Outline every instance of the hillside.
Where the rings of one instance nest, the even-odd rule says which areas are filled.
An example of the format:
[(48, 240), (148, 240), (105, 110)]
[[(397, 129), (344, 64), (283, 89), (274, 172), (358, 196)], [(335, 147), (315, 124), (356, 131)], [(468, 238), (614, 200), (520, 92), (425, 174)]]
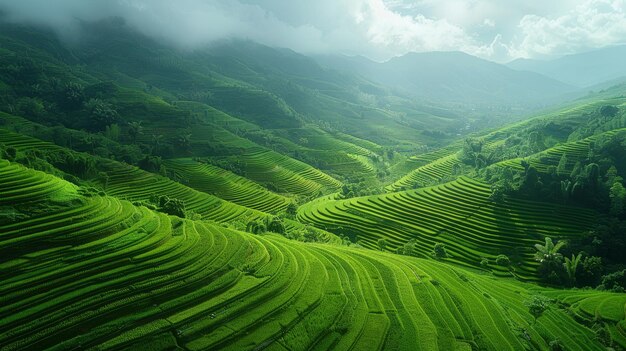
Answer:
[(575, 86), (581, 88), (588, 88), (594, 85), (626, 76), (626, 69), (623, 65), (623, 59), (626, 54), (626, 46), (620, 45), (596, 50), (578, 54), (567, 55), (557, 59), (551, 60), (542, 60), (520, 59), (515, 60), (507, 64), (508, 67), (518, 70), (532, 71)]
[(484, 60), (459, 52), (429, 52), (425, 53), (411, 53), (379, 63), (360, 58), (338, 57), (321, 58), (319, 61), (330, 66), (346, 69), (386, 85), (395, 87), (412, 96), (425, 100), (472, 104), (476, 106), (514, 106), (519, 108), (523, 105), (537, 106), (558, 101), (561, 95), (573, 91), (575, 87), (537, 73), (520, 72), (498, 64)]
[[(111, 197), (82, 196), (75, 187), (59, 179), (6, 161), (0, 161), (1, 205), (12, 204), (14, 215), (1, 221), (1, 267), (12, 270), (11, 276), (3, 279), (0, 324), (3, 349), (46, 348), (148, 349), (153, 350), (190, 349), (253, 349), (273, 345), (280, 348), (397, 349), (471, 349), (500, 350), (505, 345), (512, 349), (543, 348), (556, 337), (569, 349), (602, 349), (592, 331), (568, 314), (573, 313), (582, 320), (598, 317), (617, 338), (624, 338), (615, 322), (624, 319), (603, 306), (625, 303), (625, 295), (605, 293), (586, 294), (548, 291), (513, 281), (502, 281), (435, 262), (336, 246), (294, 243), (275, 235), (257, 236), (154, 212)], [(553, 294), (561, 303), (534, 324), (521, 301), (537, 293)], [(46, 211), (32, 211), (34, 201)]]
[(626, 84), (617, 80), (570, 102), (564, 93), (575, 91), (572, 86), (533, 72), (518, 71), (459, 52), (412, 53), (378, 64), (366, 59), (312, 56), (235, 37), (209, 41), (190, 48), (180, 48), (117, 17), (71, 22), (81, 32), (71, 41), (50, 27), (5, 21), (0, 0), (0, 350), (626, 350), (626, 122)]

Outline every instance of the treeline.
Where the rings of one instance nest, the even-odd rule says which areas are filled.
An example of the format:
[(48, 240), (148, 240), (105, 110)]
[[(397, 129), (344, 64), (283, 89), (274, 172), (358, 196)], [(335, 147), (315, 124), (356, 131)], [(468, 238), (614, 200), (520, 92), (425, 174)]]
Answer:
[[(553, 285), (582, 287), (586, 286), (622, 291), (626, 286), (625, 274), (626, 258), (623, 254), (626, 250), (626, 189), (623, 184), (626, 173), (626, 132), (607, 133), (597, 136), (590, 142), (586, 155), (562, 153), (557, 165), (541, 154), (521, 159), (518, 167), (489, 165), (508, 158), (533, 155), (546, 149), (546, 141), (556, 129), (554, 125), (545, 126), (554, 130), (543, 133), (539, 129), (531, 133), (524, 139), (519, 133), (506, 139), (503, 148), (490, 148), (486, 151), (481, 140), (470, 139), (466, 141), (462, 156), (463, 163), (474, 166), (477, 173), (492, 184), (492, 200), (496, 202), (506, 201), (507, 196), (538, 201), (547, 201), (560, 204), (585, 207), (598, 211), (600, 215), (594, 227), (580, 238), (554, 243), (547, 237), (545, 245), (537, 245), (537, 260), (540, 264), (538, 272), (544, 282)], [(572, 131), (568, 138), (576, 140), (588, 136), (590, 130), (602, 131), (613, 130), (613, 126), (621, 127), (625, 114), (616, 107), (607, 105), (601, 107), (593, 114), (586, 115), (591, 118), (580, 127)]]

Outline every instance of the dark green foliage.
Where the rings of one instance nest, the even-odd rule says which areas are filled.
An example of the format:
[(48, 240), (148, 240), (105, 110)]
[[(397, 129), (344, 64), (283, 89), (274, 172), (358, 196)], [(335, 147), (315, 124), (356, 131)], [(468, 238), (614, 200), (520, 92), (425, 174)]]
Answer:
[(594, 287), (599, 284), (601, 275), (603, 271), (603, 266), (601, 258), (596, 256), (588, 256), (583, 259), (582, 264), (577, 280), (578, 286), (587, 286)]
[(297, 212), (297, 206), (294, 202), (290, 202), (287, 206), (285, 210), (285, 213), (291, 217), (294, 218)]
[(606, 117), (615, 117), (619, 111), (619, 110), (620, 109), (615, 106), (609, 105), (605, 105), (600, 108), (600, 112), (601, 116)]
[(497, 265), (506, 267), (510, 266), (510, 260), (508, 256), (501, 254), (497, 256), (495, 261)]
[(532, 315), (534, 319), (534, 323), (536, 323), (537, 319), (542, 316), (545, 311), (550, 308), (550, 300), (549, 300), (543, 296), (539, 295), (533, 295), (529, 300), (525, 301), (525, 304), (528, 309), (528, 312)]
[(409, 256), (414, 255), (416, 249), (417, 241), (416, 239), (412, 239), (403, 245), (403, 246), (401, 250), (401, 254)]
[(482, 258), (480, 262), (480, 266), (483, 268), (488, 268), (489, 264), (489, 260), (486, 258)]
[(508, 184), (507, 184), (503, 182), (501, 183), (493, 184), (491, 187), (491, 194), (489, 198), (492, 201), (496, 203), (503, 203), (506, 195), (510, 190), (508, 188)]
[(615, 181), (613, 185), (611, 186), (609, 195), (610, 199), (610, 214), (614, 216), (621, 216), (624, 212), (624, 202), (626, 199), (626, 190), (623, 185), (619, 181)]
[(558, 339), (557, 339), (550, 341), (548, 345), (550, 350), (551, 351), (565, 351), (565, 347), (564, 347), (562, 342)]
[(565, 271), (567, 275), (569, 286), (576, 286), (576, 280), (579, 270), (582, 255), (580, 253), (577, 255), (572, 254), (571, 259), (566, 257), (565, 256), (564, 265)]
[(263, 221), (256, 219), (249, 221), (246, 225), (246, 231), (255, 234), (260, 234), (265, 233), (267, 229)]
[(165, 213), (183, 218), (187, 217), (186, 216), (185, 207), (184, 201), (175, 198), (171, 198), (165, 195), (160, 195), (154, 202), (158, 205), (157, 210)]
[(602, 276), (601, 283), (598, 288), (602, 290), (610, 290), (616, 292), (624, 292), (626, 289), (626, 269), (618, 271)]
[(267, 231), (276, 233), (280, 234), (284, 234), (286, 229), (283, 220), (279, 217), (275, 216), (270, 219), (266, 219), (266, 225)]
[(432, 254), (434, 258), (439, 259), (447, 258), (448, 256), (444, 243), (436, 243), (433, 249), (433, 250)]
[(387, 243), (386, 239), (382, 238), (377, 241), (377, 244), (380, 251), (385, 251), (387, 247)]
[(563, 264), (563, 255), (559, 252), (562, 247), (566, 245), (566, 241), (559, 241), (555, 245), (551, 238), (547, 237), (545, 239), (545, 245), (535, 244), (535, 248), (537, 251), (535, 254), (535, 259), (540, 262), (540, 265), (538, 271), (540, 278), (547, 283), (554, 284), (561, 284), (565, 277), (565, 270)]
[(305, 242), (317, 242), (322, 241), (320, 237), (319, 232), (315, 231), (314, 229), (307, 226), (302, 235)]
[(128, 124), (128, 133), (131, 139), (132, 143), (136, 143), (137, 137), (143, 134), (143, 130), (142, 123), (141, 121), (133, 121)]
[(74, 82), (67, 82), (61, 91), (58, 101), (59, 105), (63, 108), (67, 110), (75, 110), (81, 108), (85, 100), (84, 88), (80, 83)]
[(89, 115), (89, 121), (88, 119), (87, 129), (95, 131), (100, 131), (105, 129), (105, 127), (115, 123), (119, 121), (119, 116), (113, 105), (105, 101), (96, 98), (92, 98), (85, 103), (85, 109)]
[(138, 162), (138, 166), (143, 169), (150, 172), (162, 174), (165, 174), (165, 167), (162, 163), (162, 160), (160, 156), (146, 156), (145, 158)]

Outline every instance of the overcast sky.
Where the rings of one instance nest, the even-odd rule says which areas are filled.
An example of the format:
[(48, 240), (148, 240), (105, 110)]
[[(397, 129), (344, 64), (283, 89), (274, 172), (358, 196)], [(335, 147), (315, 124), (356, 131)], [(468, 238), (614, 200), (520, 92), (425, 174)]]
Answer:
[(505, 62), (517, 58), (551, 58), (617, 44), (626, 44), (626, 0), (403, 0), (93, 0), (0, 0), (0, 7), (12, 21), (39, 23), (53, 26), (59, 33), (68, 38), (75, 38), (80, 34), (76, 29), (76, 19), (96, 20), (111, 16), (119, 16), (144, 33), (185, 48), (191, 48), (224, 38), (246, 38), (273, 46), (287, 47), (305, 54), (334, 53), (365, 56), (380, 61), (412, 51), (442, 51), (457, 50), (498, 62)]

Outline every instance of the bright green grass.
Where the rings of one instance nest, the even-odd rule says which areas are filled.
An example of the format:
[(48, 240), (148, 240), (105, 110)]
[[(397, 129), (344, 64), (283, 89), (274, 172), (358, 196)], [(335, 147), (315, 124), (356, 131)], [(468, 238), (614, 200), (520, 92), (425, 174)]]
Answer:
[(244, 176), (256, 182), (266, 185), (270, 185), (280, 193), (303, 195), (313, 195), (319, 192), (336, 190), (342, 183), (324, 173), (314, 168), (309, 165), (274, 152), (261, 149), (258, 149), (241, 155), (216, 158), (223, 161), (235, 162), (240, 165)]
[(500, 254), (505, 254), (512, 258), (514, 274), (520, 278), (533, 279), (536, 266), (533, 256), (533, 245), (542, 241), (545, 236), (562, 239), (579, 235), (593, 224), (594, 212), (589, 210), (521, 200), (509, 199), (503, 204), (496, 204), (489, 200), (490, 188), (487, 184), (463, 176), (456, 181), (432, 187), (409, 191), (332, 201), (315, 201), (300, 207), (298, 215), (301, 221), (357, 236), (367, 248), (376, 248), (378, 239), (386, 238), (391, 250), (401, 246), (411, 239), (417, 239), (416, 255), (429, 256), (435, 243), (445, 243), (452, 261), (467, 265), (477, 266), (483, 257), (490, 259), (490, 266), (497, 274), (509, 274), (508, 269), (495, 265), (494, 258)]
[(285, 209), (290, 200), (284, 196), (276, 194), (247, 179), (213, 165), (202, 163), (188, 159), (176, 159), (174, 160), (167, 160), (165, 164), (168, 170), (175, 172), (177, 178), (180, 182), (200, 191), (215, 195), (221, 198), (247, 207), (265, 212), (278, 212)]
[[(208, 224), (168, 216), (109, 197), (81, 198), (50, 211), (35, 213), (19, 221), (0, 222), (0, 267), (12, 267), (3, 273), (0, 288), (0, 342), (3, 350), (92, 348), (103, 350), (128, 349), (151, 350), (170, 350), (179, 347), (192, 350), (232, 349), (237, 350), (271, 349), (406, 350), (462, 350), (545, 349), (549, 341), (558, 338), (570, 350), (602, 350), (592, 331), (575, 320), (568, 311), (596, 311), (601, 322), (614, 329), (616, 343), (624, 336), (617, 326), (624, 320), (617, 307), (623, 307), (623, 295), (598, 292), (558, 291), (541, 289), (529, 284), (474, 273), (439, 262), (326, 244), (308, 244), (290, 241), (276, 235), (251, 235)], [(2, 161), (0, 165), (0, 183), (4, 192), (16, 193), (34, 186), (47, 175)], [(546, 294), (563, 302), (562, 306), (555, 305), (534, 324), (522, 302), (532, 294)], [(30, 200), (45, 204), (47, 200), (36, 195)], [(522, 338), (522, 329), (526, 329), (531, 341)], [(15, 179), (23, 179), (22, 183), (10, 183)]]

